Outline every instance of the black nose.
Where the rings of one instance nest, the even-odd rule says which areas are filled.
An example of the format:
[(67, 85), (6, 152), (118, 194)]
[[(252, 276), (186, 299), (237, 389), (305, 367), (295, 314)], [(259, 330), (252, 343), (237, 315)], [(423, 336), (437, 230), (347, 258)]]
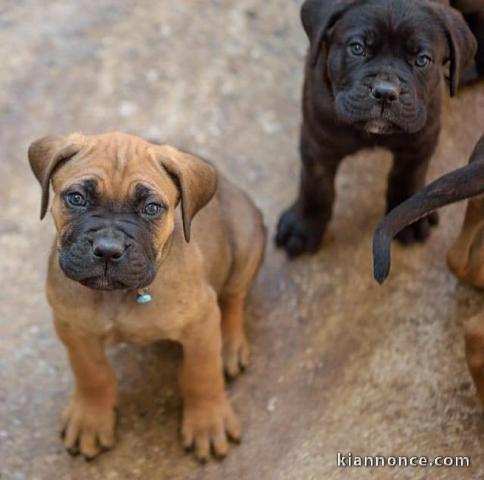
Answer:
[(120, 259), (125, 254), (126, 248), (123, 242), (117, 239), (108, 237), (101, 237), (94, 240), (92, 244), (92, 249), (94, 256), (100, 259), (107, 261), (116, 261)]
[(386, 102), (393, 102), (397, 100), (399, 96), (399, 91), (398, 87), (394, 84), (390, 82), (386, 81), (377, 81), (371, 90), (371, 96), (375, 99), (379, 101)]

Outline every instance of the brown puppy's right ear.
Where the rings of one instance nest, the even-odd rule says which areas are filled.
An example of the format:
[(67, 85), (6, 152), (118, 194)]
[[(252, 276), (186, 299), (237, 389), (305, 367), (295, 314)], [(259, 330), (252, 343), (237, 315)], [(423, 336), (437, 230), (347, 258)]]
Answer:
[(311, 66), (315, 68), (325, 36), (328, 31), (344, 14), (355, 2), (355, 0), (306, 0), (302, 6), (301, 11), (301, 18), (303, 26), (310, 41), (310, 53), (309, 57)]
[(49, 188), (50, 180), (56, 168), (79, 152), (84, 145), (75, 143), (70, 143), (68, 137), (60, 136), (47, 136), (33, 142), (28, 149), (28, 156), (30, 165), (33, 172), (40, 184), (42, 190), (40, 219), (44, 219), (49, 203)]

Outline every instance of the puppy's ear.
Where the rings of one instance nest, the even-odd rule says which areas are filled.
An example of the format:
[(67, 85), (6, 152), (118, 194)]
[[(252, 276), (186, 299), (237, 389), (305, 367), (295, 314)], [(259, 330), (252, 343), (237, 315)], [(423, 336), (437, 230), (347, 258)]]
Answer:
[(302, 6), (301, 11), (301, 18), (303, 26), (310, 41), (310, 47), (309, 60), (312, 67), (316, 66), (318, 58), (325, 36), (328, 31), (354, 3), (355, 0), (306, 0)]
[(217, 186), (217, 175), (215, 169), (207, 162), (187, 153), (167, 145), (157, 147), (158, 153), (157, 157), (161, 164), (174, 180), (180, 192), (183, 227), (185, 240), (189, 243), (191, 222), (197, 212), (209, 202), (215, 193)]
[(71, 143), (68, 137), (58, 136), (47, 136), (33, 142), (28, 149), (28, 156), (30, 165), (33, 172), (40, 184), (42, 190), (40, 219), (44, 219), (49, 203), (49, 188), (50, 180), (56, 168), (79, 152), (83, 146), (81, 143)]
[(450, 62), (449, 73), (449, 84), (451, 97), (456, 95), (462, 73), (467, 66), (473, 61), (477, 48), (477, 42), (475, 37), (469, 28), (461, 13), (455, 9), (433, 3), (433, 11), (436, 12), (439, 21), (442, 26), (447, 39), (449, 51), (449, 57), (445, 60)]

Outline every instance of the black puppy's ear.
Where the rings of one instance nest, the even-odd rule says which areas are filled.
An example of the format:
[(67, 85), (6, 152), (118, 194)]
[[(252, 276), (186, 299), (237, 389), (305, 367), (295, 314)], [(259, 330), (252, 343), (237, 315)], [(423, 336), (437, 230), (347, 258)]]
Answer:
[(440, 23), (442, 26), (447, 39), (449, 50), (449, 57), (445, 60), (450, 62), (449, 75), (449, 84), (451, 96), (455, 96), (459, 85), (460, 79), (465, 68), (473, 61), (477, 48), (477, 41), (460, 12), (453, 8), (442, 6), (434, 3), (432, 9), (436, 13)]
[(156, 147), (157, 153), (157, 157), (161, 164), (174, 180), (180, 192), (184, 236), (186, 241), (190, 242), (190, 233), (191, 221), (198, 211), (206, 205), (212, 198), (216, 191), (217, 185), (217, 175), (215, 169), (209, 163), (190, 154), (167, 145), (161, 145)]
[(302, 6), (301, 11), (301, 18), (303, 26), (310, 41), (310, 64), (313, 68), (316, 65), (323, 41), (327, 32), (355, 2), (355, 0), (306, 0)]
[(57, 136), (47, 136), (33, 142), (28, 149), (28, 157), (30, 166), (42, 189), (40, 218), (44, 219), (49, 203), (49, 188), (50, 180), (56, 168), (79, 152), (83, 146), (81, 143), (70, 143), (69, 137)]

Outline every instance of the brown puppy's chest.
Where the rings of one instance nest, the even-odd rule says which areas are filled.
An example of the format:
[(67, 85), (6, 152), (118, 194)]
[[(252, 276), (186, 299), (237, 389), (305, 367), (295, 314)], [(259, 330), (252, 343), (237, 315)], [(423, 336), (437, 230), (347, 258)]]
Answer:
[(112, 308), (112, 302), (108, 301), (100, 305), (97, 316), (95, 320), (97, 328), (102, 330), (107, 343), (127, 342), (131, 343), (142, 344), (164, 339), (178, 340), (184, 322), (181, 315), (177, 314), (176, 310), (169, 305), (162, 306), (160, 301), (154, 300), (148, 305), (138, 305), (131, 295), (119, 305)]
[(73, 297), (66, 302), (56, 302), (55, 311), (57, 317), (64, 318), (69, 318), (69, 327), (73, 328), (84, 333), (101, 337), (108, 343), (114, 343), (125, 342), (141, 344), (164, 339), (178, 340), (180, 332), (186, 322), (183, 316), (183, 301), (178, 305), (173, 301), (169, 301), (165, 298), (155, 298), (150, 304), (142, 305), (136, 303), (135, 293), (104, 292), (99, 295), (103, 296), (88, 303), (89, 307), (89, 314), (85, 315), (86, 300), (85, 298), (76, 302)]
[(203, 282), (188, 284), (181, 282), (169, 275), (159, 274), (150, 289), (153, 299), (149, 304), (137, 304), (135, 291), (97, 291), (89, 289), (66, 278), (60, 270), (55, 252), (50, 262), (47, 286), (47, 296), (53, 308), (56, 319), (68, 319), (69, 327), (84, 333), (101, 337), (108, 343), (128, 342), (133, 343), (147, 343), (163, 339), (178, 340), (185, 326), (192, 321), (192, 313), (197, 311), (197, 306), (204, 300)]

